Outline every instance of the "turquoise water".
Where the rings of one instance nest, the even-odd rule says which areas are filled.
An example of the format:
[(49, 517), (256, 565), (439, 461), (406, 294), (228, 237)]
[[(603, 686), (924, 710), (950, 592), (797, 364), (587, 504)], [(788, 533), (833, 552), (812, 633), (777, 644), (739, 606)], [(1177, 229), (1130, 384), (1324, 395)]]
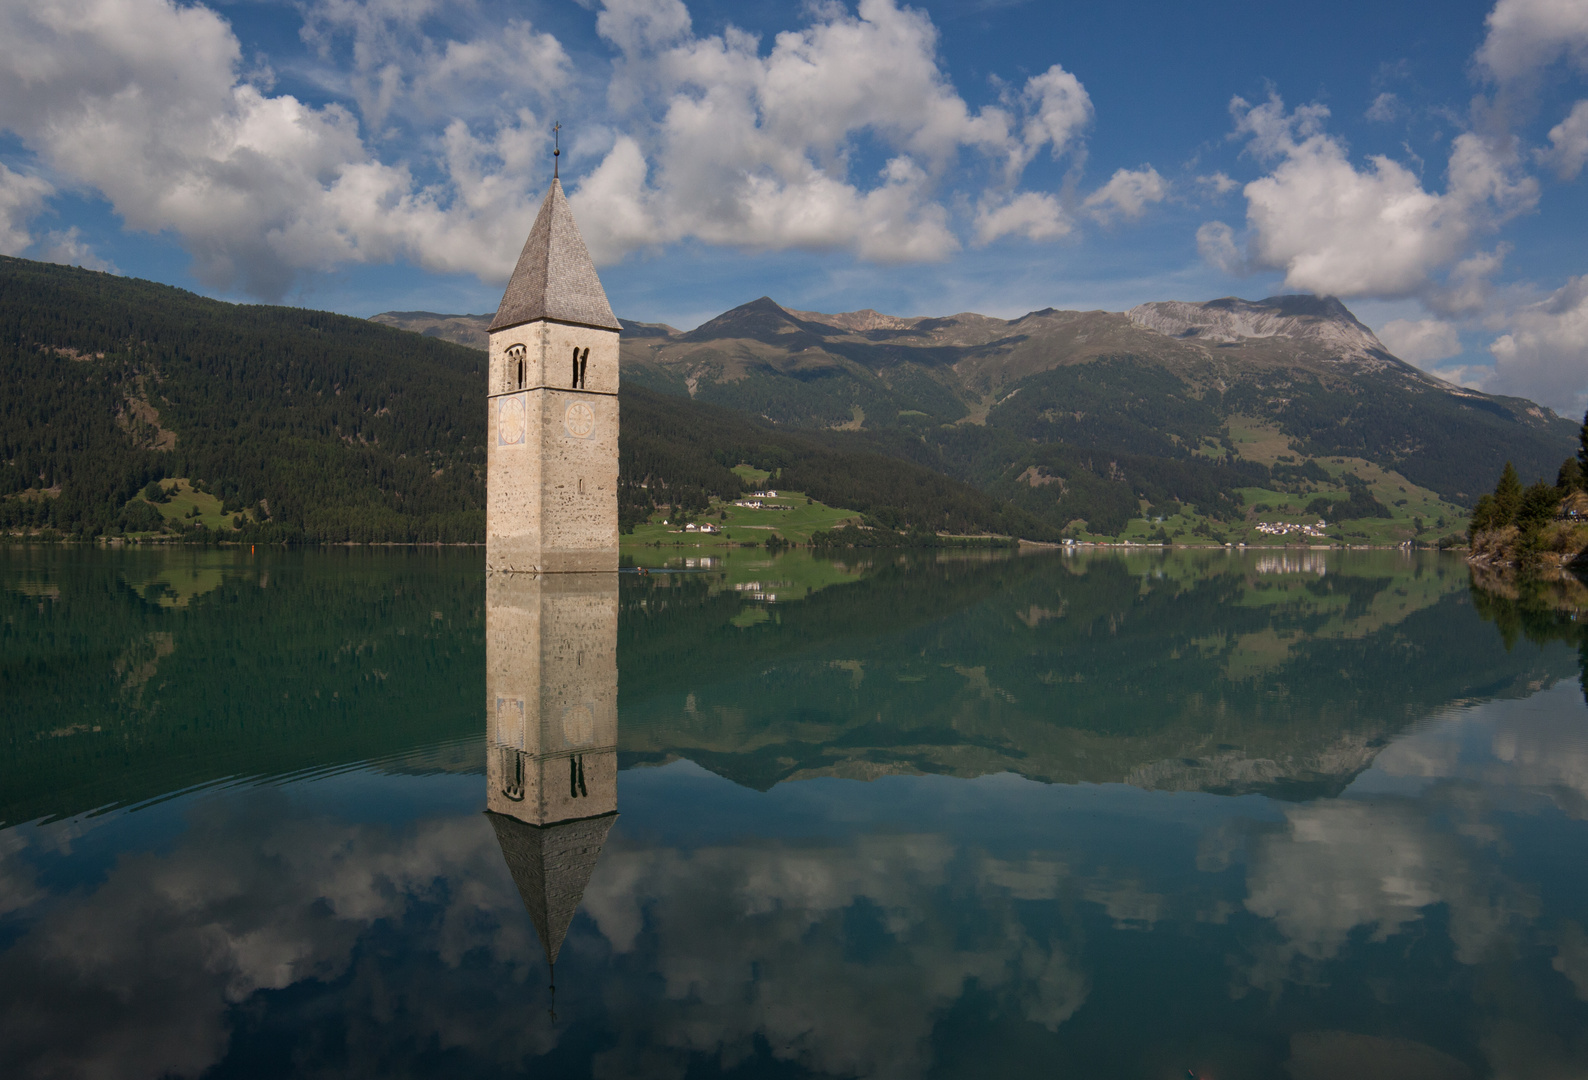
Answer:
[(842, 559), (734, 556), (573, 583), (486, 582), (478, 553), (0, 550), (0, 1072), (9, 1077), (316, 1076), (628, 1076), (1527, 1077), (1588, 1075), (1588, 735), (1575, 624), (1471, 589), (1461, 560), (1429, 553), (1221, 552)]

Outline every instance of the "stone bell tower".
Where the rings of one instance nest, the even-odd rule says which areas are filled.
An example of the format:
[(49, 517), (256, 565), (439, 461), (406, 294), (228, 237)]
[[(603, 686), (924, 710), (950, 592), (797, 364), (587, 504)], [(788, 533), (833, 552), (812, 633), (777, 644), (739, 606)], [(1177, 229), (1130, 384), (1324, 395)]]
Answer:
[(614, 316), (558, 179), (553, 180), (489, 330), (486, 553), (488, 571), (537, 573), (615, 571), (618, 566), (618, 369), (620, 324)]

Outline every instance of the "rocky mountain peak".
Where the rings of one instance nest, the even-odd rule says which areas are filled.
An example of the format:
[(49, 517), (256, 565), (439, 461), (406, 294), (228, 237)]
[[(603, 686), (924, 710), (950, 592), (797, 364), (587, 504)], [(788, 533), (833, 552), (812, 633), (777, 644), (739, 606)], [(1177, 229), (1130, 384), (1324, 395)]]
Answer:
[(1383, 345), (1337, 298), (1305, 295), (1281, 295), (1254, 302), (1232, 297), (1206, 302), (1161, 301), (1141, 304), (1125, 313), (1133, 324), (1171, 337), (1229, 344), (1252, 339), (1280, 337), (1314, 342), (1337, 349), (1346, 356), (1375, 359), (1388, 352)]
[(885, 315), (867, 307), (856, 311), (832, 314), (792, 309), (785, 309), (791, 314), (804, 321), (818, 323), (849, 331), (862, 333), (875, 330), (908, 330), (919, 320)]

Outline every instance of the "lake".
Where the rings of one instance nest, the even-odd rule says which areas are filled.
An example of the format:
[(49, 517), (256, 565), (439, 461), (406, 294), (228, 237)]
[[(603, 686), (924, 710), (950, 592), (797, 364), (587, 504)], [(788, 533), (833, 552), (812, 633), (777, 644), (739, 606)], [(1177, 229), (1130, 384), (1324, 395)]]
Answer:
[(653, 573), (485, 580), (480, 552), (11, 549), (0, 548), (0, 1069), (8, 1077), (292, 1076), (1425, 1078), (1588, 1076), (1588, 728), (1576, 623), (1517, 599), (1474, 591), (1457, 556), (1397, 551), (962, 552), (820, 558), (807, 551), (654, 561)]

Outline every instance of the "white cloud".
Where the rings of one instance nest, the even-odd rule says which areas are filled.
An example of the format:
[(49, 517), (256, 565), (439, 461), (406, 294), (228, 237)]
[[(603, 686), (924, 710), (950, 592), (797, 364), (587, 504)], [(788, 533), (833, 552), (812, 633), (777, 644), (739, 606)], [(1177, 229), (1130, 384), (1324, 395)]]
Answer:
[(1458, 262), (1448, 273), (1443, 286), (1431, 289), (1426, 298), (1432, 307), (1449, 314), (1472, 314), (1480, 312), (1487, 306), (1493, 289), (1491, 278), (1497, 273), (1511, 249), (1509, 244), (1503, 243), (1490, 251), (1476, 253)]
[[(1445, 193), (1428, 192), (1414, 173), (1388, 157), (1373, 156), (1364, 170), (1353, 166), (1343, 144), (1322, 129), (1329, 112), (1321, 106), (1305, 106), (1288, 113), (1277, 96), (1255, 107), (1236, 97), (1232, 103), (1238, 133), (1246, 135), (1253, 153), (1279, 162), (1271, 173), (1247, 185), (1248, 261), (1254, 266), (1284, 270), (1287, 288), (1348, 297), (1369, 296), (1388, 298), (1419, 296), (1438, 307), (1441, 295), (1434, 275), (1466, 257), (1478, 236), (1537, 203), (1537, 182), (1519, 173), (1514, 152), (1468, 132), (1453, 139)], [(1201, 247), (1228, 265), (1234, 246), (1233, 235), (1212, 230)]]
[(1064, 236), (1072, 231), (1072, 223), (1056, 198), (1048, 194), (1025, 192), (1006, 202), (999, 204), (986, 203), (978, 209), (975, 223), (977, 242), (984, 245), (1007, 235), (1017, 235), (1033, 241), (1053, 240)]
[(1569, 415), (1580, 412), (1588, 392), (1588, 276), (1574, 278), (1544, 301), (1515, 313), (1509, 320), (1509, 330), (1488, 346), (1496, 361), (1495, 371), (1485, 388), (1495, 392), (1527, 393)]
[[(533, 213), (520, 177), (541, 125), (524, 111), (501, 125), (487, 144), (447, 135), (445, 167), (459, 169), (437, 185), (419, 185), (406, 164), (385, 165), (363, 144), (354, 117), (340, 106), (312, 107), (289, 95), (273, 96), (241, 79), (239, 44), (222, 18), (204, 7), (180, 7), (166, 0), (66, 0), (50, 5), (12, 5), (0, 11), (0, 127), (15, 133), (56, 172), (103, 194), (132, 229), (177, 233), (195, 259), (195, 271), (208, 285), (279, 298), (301, 271), (408, 258), (430, 269), (498, 277), (510, 266), (520, 237)], [(504, 39), (509, 52), (523, 42), (511, 32)]]
[[(584, 220), (618, 222), (616, 227), (597, 226), (590, 247), (599, 260), (611, 261), (634, 247), (692, 238), (754, 250), (787, 248), (846, 249), (865, 259), (888, 262), (942, 259), (959, 246), (937, 191), (959, 154), (970, 151), (1000, 162), (1008, 184), (1044, 146), (1056, 156), (1073, 151), (1093, 112), (1084, 87), (1058, 65), (1030, 79), (1010, 105), (972, 110), (949, 83), (936, 58), (938, 32), (926, 15), (885, 0), (862, 0), (855, 15), (839, 5), (814, 6), (806, 29), (779, 34), (764, 55), (759, 39), (730, 28), (718, 36), (694, 36), (685, 9), (674, 0), (626, 0), (607, 4), (596, 24), (604, 37), (622, 53), (607, 99), (626, 120), (607, 161), (577, 191)], [(1052, 196), (1008, 191), (983, 197), (976, 224), (978, 241), (1014, 234), (1045, 240), (1066, 234), (1069, 222)], [(892, 155), (874, 179), (856, 175), (852, 160), (860, 137), (872, 139)]]
[(1373, 122), (1384, 123), (1392, 122), (1400, 115), (1402, 107), (1397, 95), (1391, 92), (1381, 92), (1374, 100), (1366, 112), (1366, 118)]
[(1077, 140), (1093, 118), (1094, 110), (1088, 94), (1078, 79), (1055, 64), (1044, 73), (1029, 79), (1024, 91), (1024, 99), (1034, 107), (1024, 126), (1024, 137), (1027, 148), (1032, 152), (1046, 144), (1051, 146), (1052, 155), (1057, 158)]
[(597, 30), (601, 37), (611, 42), (627, 55), (668, 47), (686, 37), (691, 29), (691, 20), (687, 9), (681, 0), (605, 0), (597, 19)]
[(1169, 184), (1149, 165), (1139, 170), (1118, 169), (1106, 184), (1088, 196), (1083, 204), (1095, 219), (1105, 224), (1111, 222), (1116, 215), (1129, 220), (1138, 220), (1150, 205), (1163, 201), (1168, 196)]
[(112, 263), (102, 258), (81, 238), (80, 229), (75, 225), (63, 231), (51, 231), (39, 245), (37, 256), (45, 261), (77, 266), (93, 270), (119, 273), (119, 269)]
[(1209, 221), (1200, 226), (1196, 234), (1198, 252), (1207, 263), (1228, 274), (1243, 275), (1249, 272), (1245, 256), (1236, 243), (1234, 231), (1227, 223), (1220, 221)]
[(1580, 68), (1588, 69), (1588, 6), (1577, 0), (1499, 0), (1486, 19), (1487, 35), (1476, 55), (1476, 60), (1489, 75), (1501, 83), (1532, 80), (1544, 68), (1563, 57)]
[[(423, 32), (423, 23), (441, 9), (436, 0), (319, 0), (306, 8), (302, 37), (326, 59), (350, 63), (349, 87), (369, 131), (379, 133), (393, 113), (416, 118), (475, 118), (503, 110), (512, 114), (529, 94), (545, 102), (570, 82), (572, 63), (560, 42), (552, 35), (535, 31), (524, 19), (508, 19), (467, 40), (439, 41)], [(337, 52), (344, 41), (350, 44), (345, 58)]]
[(46, 199), (54, 192), (52, 186), (39, 177), (16, 173), (0, 162), (0, 254), (19, 255), (34, 241), (28, 229), (28, 222), (42, 210)]
[(1213, 196), (1223, 196), (1241, 186), (1238, 182), (1220, 170), (1208, 175), (1200, 175), (1195, 178), (1197, 185)]
[(1462, 349), (1456, 327), (1450, 323), (1435, 319), (1410, 320), (1396, 319), (1385, 324), (1375, 332), (1391, 353), (1412, 364), (1422, 366), (1457, 355)]
[[(250, 75), (231, 27), (210, 8), (167, 0), (65, 0), (0, 9), (0, 129), (16, 135), (52, 176), (103, 195), (131, 229), (179, 236), (205, 285), (279, 299), (302, 273), (402, 259), (438, 272), (505, 278), (533, 216), (546, 168), (550, 107), (591, 88), (595, 76), (577, 70), (559, 40), (519, 19), (446, 38), (431, 33), (440, 0), (316, 0), (304, 9), (303, 38), (322, 58), (306, 76), (350, 103), (319, 106), (268, 89), (268, 71)], [(947, 206), (979, 205), (975, 235), (1054, 239), (1073, 227), (1058, 195), (1018, 191), (1019, 174), (1041, 150), (1080, 162), (1093, 105), (1079, 80), (1055, 64), (997, 103), (973, 110), (955, 90), (938, 60), (938, 31), (926, 15), (888, 0), (807, 7), (809, 24), (763, 43), (736, 29), (699, 37), (679, 0), (611, 0), (597, 15), (600, 35), (620, 53), (607, 87), (613, 125), (585, 124), (576, 160), (600, 162), (572, 187), (597, 261), (611, 262), (638, 248), (690, 239), (753, 250), (846, 250), (867, 261), (910, 262), (942, 259), (960, 247)], [(8, 171), (0, 175), (0, 243), (19, 251), (37, 241), (26, 225), (44, 206), (52, 186)], [(1118, 175), (1096, 211), (1130, 216), (1154, 198), (1154, 172)], [(967, 154), (991, 163), (1000, 180), (967, 193), (956, 167)], [(88, 258), (75, 238), (53, 240), (51, 249)]]
[(1549, 131), (1550, 149), (1537, 152), (1540, 160), (1554, 168), (1563, 180), (1575, 179), (1588, 161), (1588, 99), (1577, 102), (1566, 118)]

